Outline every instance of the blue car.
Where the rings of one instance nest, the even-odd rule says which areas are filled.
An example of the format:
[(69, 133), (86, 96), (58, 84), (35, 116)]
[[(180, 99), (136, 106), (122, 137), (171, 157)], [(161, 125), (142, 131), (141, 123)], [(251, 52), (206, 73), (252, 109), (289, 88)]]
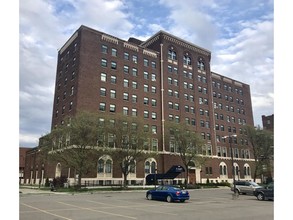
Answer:
[(149, 200), (160, 200), (169, 202), (176, 201), (185, 202), (185, 200), (189, 200), (190, 196), (189, 197), (189, 192), (186, 190), (182, 190), (182, 189), (175, 186), (165, 185), (161, 185), (163, 186), (159, 186), (154, 189), (148, 190), (146, 193), (146, 198)]

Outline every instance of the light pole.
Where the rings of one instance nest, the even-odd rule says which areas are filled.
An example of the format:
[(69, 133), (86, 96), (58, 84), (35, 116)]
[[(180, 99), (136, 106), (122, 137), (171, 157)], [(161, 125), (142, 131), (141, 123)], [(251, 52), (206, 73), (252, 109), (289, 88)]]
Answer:
[(229, 137), (229, 141), (231, 156), (232, 170), (233, 186), (234, 198), (236, 195), (236, 189), (235, 180), (234, 159), (232, 147), (232, 137), (237, 137), (237, 135), (235, 134), (233, 135), (226, 136), (222, 137), (225, 138)]

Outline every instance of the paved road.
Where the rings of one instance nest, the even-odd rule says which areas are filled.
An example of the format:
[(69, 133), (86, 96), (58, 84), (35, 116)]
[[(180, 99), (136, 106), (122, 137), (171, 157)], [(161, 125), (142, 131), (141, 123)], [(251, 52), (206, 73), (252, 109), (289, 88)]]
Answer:
[(111, 192), (102, 192), (74, 194), (65, 194), (48, 192), (40, 194), (23, 190), (19, 198), (19, 220), (105, 220), (131, 219), (146, 220), (152, 219), (169, 220), (191, 220), (189, 219), (203, 220), (274, 220), (274, 201), (259, 201), (253, 196), (240, 195), (237, 200), (233, 200), (231, 192), (228, 188), (225, 189), (214, 189), (190, 190), (191, 199), (183, 203), (170, 203), (159, 201), (150, 201), (145, 199), (145, 191)]

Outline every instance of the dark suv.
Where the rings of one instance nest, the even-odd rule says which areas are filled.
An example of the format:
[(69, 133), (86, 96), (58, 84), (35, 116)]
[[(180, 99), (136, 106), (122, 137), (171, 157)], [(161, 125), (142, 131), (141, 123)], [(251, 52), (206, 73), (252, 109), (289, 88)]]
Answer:
[(274, 200), (274, 183), (272, 182), (267, 185), (267, 186), (263, 188), (259, 188), (254, 191), (254, 197), (255, 195), (258, 200)]
[[(259, 188), (263, 188), (263, 187), (252, 181), (235, 181), (235, 185), (236, 191), (240, 194), (245, 194), (254, 195), (254, 193), (255, 189)], [(232, 191), (234, 191), (234, 186), (232, 183), (231, 190)]]

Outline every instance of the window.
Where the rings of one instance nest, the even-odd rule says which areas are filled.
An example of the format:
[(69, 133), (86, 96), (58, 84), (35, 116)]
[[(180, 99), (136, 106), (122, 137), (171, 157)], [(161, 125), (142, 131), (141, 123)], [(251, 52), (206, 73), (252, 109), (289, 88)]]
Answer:
[(132, 95), (132, 103), (137, 103), (137, 95)]
[(132, 68), (132, 74), (133, 76), (137, 76), (138, 74), (138, 72), (136, 68)]
[(117, 54), (117, 49), (113, 48), (112, 49), (112, 56), (115, 56), (116, 58)]
[(157, 106), (157, 100), (155, 99), (153, 99), (151, 100), (152, 104), (153, 107)]
[(175, 74), (178, 74), (178, 70), (177, 67), (174, 67), (173, 70)]
[(144, 104), (147, 105), (149, 104), (149, 98), (145, 97), (144, 100)]
[(177, 103), (174, 104), (174, 109), (177, 110), (179, 110), (179, 104)]
[(145, 124), (144, 127), (144, 132), (148, 132), (149, 130), (149, 125)]
[(151, 92), (154, 93), (156, 93), (156, 87), (154, 86), (151, 87)]
[[(74, 86), (72, 86), (71, 89), (71, 94), (69, 95), (73, 95), (74, 93)], [(59, 100), (59, 97), (58, 98)]]
[(173, 84), (176, 86), (178, 86), (178, 80), (176, 79), (175, 78)]
[(106, 104), (104, 103), (100, 103), (99, 106), (99, 110), (101, 111), (105, 111), (106, 109)]
[(111, 76), (111, 82), (112, 84), (116, 84), (117, 80), (117, 77), (115, 76)]
[(71, 80), (73, 80), (75, 77), (75, 72), (73, 71), (71, 76)]
[(73, 102), (71, 101), (69, 105), (69, 111), (72, 110)]
[(137, 82), (133, 81), (132, 83), (132, 87), (133, 89), (137, 89), (138, 87), (138, 86)]
[(123, 107), (123, 115), (128, 115), (128, 107)]
[(199, 58), (197, 64), (199, 70), (205, 70), (205, 66), (204, 62), (202, 58)]
[(144, 71), (144, 79), (149, 79), (149, 76), (148, 72)]
[(107, 67), (107, 60), (105, 59), (101, 59), (101, 66), (103, 67)]
[(152, 125), (151, 127), (152, 131), (153, 134), (157, 134), (157, 126), (156, 125)]
[(129, 81), (126, 79), (124, 79), (123, 83), (124, 87), (129, 87)]
[(156, 81), (156, 74), (154, 73), (152, 73), (151, 78), (152, 81)]
[(154, 68), (156, 68), (156, 63), (157, 62), (153, 61), (151, 63), (152, 68), (156, 69)]
[(157, 119), (157, 115), (156, 112), (152, 112), (152, 119), (156, 120)]
[(106, 82), (106, 73), (101, 73), (101, 81)]
[(132, 116), (137, 116), (137, 109), (132, 109)]
[(111, 69), (117, 69), (117, 63), (115, 61), (111, 61)]
[(149, 66), (149, 60), (144, 58), (144, 66), (147, 66), (145, 67)]
[(106, 96), (106, 88), (100, 88), (100, 95), (102, 96)]
[(114, 90), (110, 90), (110, 98), (116, 98), (116, 91)]
[(146, 84), (144, 84), (144, 92), (148, 92), (148, 85)]
[(149, 113), (146, 109), (144, 112), (144, 118), (149, 118)]
[(116, 106), (114, 104), (110, 104), (110, 112), (115, 112), (116, 110)]
[(175, 51), (171, 48), (168, 52), (168, 59), (175, 60), (177, 60), (177, 56)]
[(135, 63), (137, 63), (138, 59), (137, 55), (133, 55), (132, 57), (132, 61)]
[(125, 92), (123, 94), (123, 100), (124, 100), (128, 101), (129, 99), (129, 94)]
[(191, 65), (191, 58), (189, 56), (185, 55), (184, 54), (183, 61), (184, 65)]
[(129, 60), (129, 53), (125, 52), (124, 53), (124, 58), (125, 60)]
[(174, 96), (175, 98), (179, 98), (179, 92), (178, 91), (174, 91)]
[(102, 53), (108, 53), (108, 47), (106, 45), (102, 45), (101, 47)]
[(124, 66), (123, 70), (125, 74), (128, 74), (129, 72), (129, 66), (125, 65)]
[[(152, 151), (157, 151), (158, 149), (158, 139), (153, 138), (152, 141)], [(154, 163), (154, 162), (153, 161), (153, 163)]]

